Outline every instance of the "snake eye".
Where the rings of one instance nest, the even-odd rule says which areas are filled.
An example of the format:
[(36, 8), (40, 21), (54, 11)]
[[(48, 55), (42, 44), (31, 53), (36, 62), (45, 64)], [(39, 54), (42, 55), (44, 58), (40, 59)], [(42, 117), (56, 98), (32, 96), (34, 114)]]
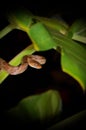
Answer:
[(37, 69), (41, 69), (42, 67), (39, 62), (38, 62), (34, 60), (30, 59), (28, 63), (29, 66)]

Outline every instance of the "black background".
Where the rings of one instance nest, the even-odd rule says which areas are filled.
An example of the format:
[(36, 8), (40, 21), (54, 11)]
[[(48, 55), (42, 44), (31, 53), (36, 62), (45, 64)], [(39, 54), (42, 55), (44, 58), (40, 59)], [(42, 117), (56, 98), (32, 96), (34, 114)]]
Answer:
[(7, 10), (9, 8), (16, 8), (17, 5), (18, 7), (22, 5), (23, 6), (27, 7), (28, 9), (34, 13), (38, 14), (39, 15), (46, 15), (50, 14), (54, 12), (55, 14), (55, 12), (60, 13), (58, 12), (65, 14), (69, 15), (67, 14), (69, 14), (75, 17), (75, 16), (78, 17), (85, 16), (86, 13), (85, 8), (86, 8), (85, 6), (85, 2), (80, 0), (81, 1), (69, 1), (55, 0), (57, 1), (53, 0), (52, 1), (46, 0), (39, 0), (41, 1), (35, 0), (26, 0), (22, 1), (18, 0), (17, 2), (17, 0), (13, 1), (8, 0), (6, 1), (4, 0), (0, 2), (0, 7), (1, 11), (0, 12), (3, 14), (5, 10)]

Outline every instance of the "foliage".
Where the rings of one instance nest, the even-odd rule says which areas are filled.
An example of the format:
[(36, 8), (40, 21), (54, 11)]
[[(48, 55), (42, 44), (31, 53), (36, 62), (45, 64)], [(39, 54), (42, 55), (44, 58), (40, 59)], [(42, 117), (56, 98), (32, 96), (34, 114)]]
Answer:
[[(26, 32), (30, 38), (31, 39), (34, 52), (36, 51), (45, 51), (53, 48), (58, 51), (58, 47), (60, 47), (61, 51), (61, 62), (62, 70), (67, 73), (69, 74), (78, 81), (83, 89), (84, 90), (85, 90), (86, 84), (86, 78), (85, 74), (86, 66), (86, 59), (85, 61), (86, 53), (86, 46), (85, 48), (83, 44), (86, 43), (85, 33), (86, 31), (86, 24), (82, 24), (86, 22), (85, 21), (80, 19), (80, 21), (75, 22), (71, 27), (67, 27), (69, 26), (65, 24), (65, 22), (56, 19), (42, 18), (37, 16), (37, 17), (33, 15), (28, 11), (24, 9), (19, 9), (21, 10), (16, 10), (11, 13), (9, 13), (8, 18), (8, 19), (10, 23), (10, 27), (8, 26), (9, 29), (6, 28), (0, 32), (0, 36), (3, 37), (6, 33), (6, 31), (10, 31), (15, 28)], [(0, 82), (2, 83), (7, 76), (9, 74), (7, 74), (3, 71), (1, 71), (0, 76)], [(13, 61), (13, 65), (19, 64), (20, 60), (16, 60), (16, 58)], [(22, 53), (20, 53), (17, 58), (21, 59), (22, 55), (23, 57)], [(31, 52), (30, 49), (28, 49), (28, 54), (34, 53), (33, 52), (33, 51)], [(78, 41), (82, 42), (82, 44), (78, 43), (79, 42), (74, 41), (74, 39)], [(23, 53), (25, 56), (24, 52), (26, 52), (25, 48), (23, 52)], [(75, 38), (79, 35), (79, 39)], [(31, 53), (30, 53), (29, 53), (30, 50)], [(16, 64), (15, 62), (16, 61)]]
[[(32, 13), (25, 9), (18, 9), (10, 12), (7, 14), (7, 18), (9, 22), (9, 24), (7, 27), (0, 31), (0, 39), (13, 30), (16, 29), (26, 32), (32, 43), (32, 44), (24, 49), (9, 62), (12, 65), (16, 66), (20, 64), (21, 60), (24, 55), (29, 55), (39, 51), (46, 51), (52, 49), (61, 53), (61, 66), (62, 70), (74, 78), (80, 84), (83, 91), (85, 91), (86, 85), (86, 78), (85, 74), (86, 68), (86, 24), (85, 20), (81, 19), (75, 21), (71, 26), (67, 25), (64, 21), (56, 19), (34, 16)], [(16, 118), (16, 117), (22, 120), (28, 121), (30, 117), (34, 120), (47, 120), (56, 116), (58, 117), (58, 113), (60, 113), (62, 108), (62, 103), (61, 98), (58, 92), (56, 91), (50, 90), (41, 94), (27, 97), (20, 101), (17, 106), (9, 110), (7, 113)], [(6, 79), (9, 74), (4, 70), (0, 70), (0, 83), (1, 83)]]

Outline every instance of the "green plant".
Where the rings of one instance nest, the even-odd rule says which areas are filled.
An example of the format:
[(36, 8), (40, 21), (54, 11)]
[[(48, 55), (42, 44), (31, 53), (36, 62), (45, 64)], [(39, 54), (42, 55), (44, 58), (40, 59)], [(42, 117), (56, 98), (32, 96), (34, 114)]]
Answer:
[[(86, 78), (85, 74), (86, 66), (86, 59), (85, 61), (86, 55), (86, 45), (85, 47), (86, 41), (86, 24), (84, 20), (80, 19), (74, 22), (71, 27), (69, 25), (65, 24), (65, 22), (60, 20), (47, 18), (35, 16), (25, 9), (18, 9), (20, 10), (16, 10), (11, 13), (8, 13), (8, 17), (7, 17), (10, 24), (7, 27), (0, 31), (0, 38), (4, 37), (6, 34), (15, 29), (18, 29), (23, 31), (27, 33), (28, 37), (31, 39), (32, 43), (31, 45), (26, 48), (11, 60), (9, 63), (10, 64), (14, 66), (20, 65), (22, 57), (26, 55), (30, 55), (34, 53), (35, 52), (42, 51), (46, 51), (52, 49), (53, 49), (61, 53), (61, 64), (62, 70), (70, 75), (76, 80), (78, 81), (84, 91), (85, 91), (86, 85)], [(34, 118), (39, 119), (44, 120), (42, 119), (46, 118), (46, 104), (45, 100), (46, 96), (45, 95), (49, 96), (47, 103), (49, 103), (48, 108), (47, 106), (48, 109), (51, 105), (51, 109), (47, 116), (49, 119), (51, 115), (57, 115), (61, 110), (61, 99), (58, 92), (52, 90), (39, 96), (39, 95), (28, 97), (24, 100), (22, 100), (18, 106), (10, 111), (11, 114), (11, 112), (15, 114), (17, 112), (20, 117), (22, 116), (21, 113), (23, 113), (21, 108), (22, 108), (25, 109), (24, 113), (26, 110), (30, 117)], [(6, 79), (9, 74), (5, 70), (1, 70), (0, 75), (0, 83), (1, 83)], [(37, 111), (38, 110), (42, 111), (39, 114), (35, 115)], [(26, 115), (28, 115), (25, 112), (23, 116), (26, 118), (29, 118), (25, 116)], [(45, 102), (44, 106), (42, 106), (43, 104), (40, 105), (39, 102), (43, 103)], [(34, 104), (35, 102), (36, 107), (33, 111)], [(30, 103), (32, 100), (32, 107), (31, 104)], [(39, 99), (44, 101), (39, 101)], [(32, 113), (33, 114), (31, 116), (30, 113)], [(28, 101), (29, 103), (29, 104), (27, 103)], [(30, 107), (32, 108), (30, 109), (29, 109)]]

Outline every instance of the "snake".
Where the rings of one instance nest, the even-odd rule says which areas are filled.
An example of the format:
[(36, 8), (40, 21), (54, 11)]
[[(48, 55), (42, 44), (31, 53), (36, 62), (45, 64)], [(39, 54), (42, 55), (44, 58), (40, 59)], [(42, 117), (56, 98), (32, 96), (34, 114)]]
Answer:
[(0, 71), (3, 70), (4, 70), (10, 74), (11, 75), (17, 75), (23, 73), (28, 67), (29, 66), (36, 69), (41, 69), (43, 64), (47, 63), (46, 62), (46, 58), (42, 56), (36, 55), (27, 55), (23, 56), (23, 57), (20, 64), (17, 66), (10, 65), (8, 62), (5, 62), (7, 61), (2, 58), (0, 58)]

